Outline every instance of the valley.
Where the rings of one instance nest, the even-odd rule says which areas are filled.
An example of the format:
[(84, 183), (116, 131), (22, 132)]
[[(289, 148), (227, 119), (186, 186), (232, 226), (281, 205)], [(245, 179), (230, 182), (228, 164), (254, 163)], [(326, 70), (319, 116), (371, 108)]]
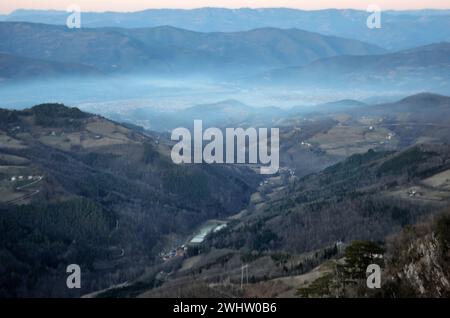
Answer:
[[(169, 292), (183, 286), (183, 295), (263, 296), (269, 285), (275, 289), (270, 295), (295, 296), (297, 289), (330, 272), (334, 262), (342, 257), (343, 246), (355, 239), (380, 240), (409, 223), (415, 223), (431, 213), (444, 208), (450, 199), (449, 185), (450, 151), (444, 142), (449, 128), (443, 118), (435, 118), (429, 109), (439, 109), (441, 115), (450, 110), (450, 98), (431, 94), (418, 94), (388, 105), (383, 104), (320, 114), (315, 112), (280, 118), (281, 167), (278, 174), (263, 178), (252, 165), (232, 166), (221, 165), (177, 166), (168, 159), (172, 142), (166, 135), (116, 123), (102, 117), (57, 104), (40, 105), (23, 111), (2, 110), (1, 179), (3, 227), (27, 229), (33, 223), (43, 235), (59, 235), (71, 253), (94, 253), (86, 262), (89, 269), (87, 276), (103, 277), (99, 282), (86, 288), (80, 296), (95, 292), (96, 297), (115, 296), (180, 296)], [(76, 224), (86, 219), (95, 233), (103, 233), (93, 248), (75, 232), (57, 234), (38, 219), (62, 208), (71, 211), (57, 217), (54, 222), (61, 222), (72, 213), (81, 213)], [(250, 267), (249, 282), (244, 290), (240, 284), (243, 265)], [(427, 103), (427, 116), (410, 110)], [(65, 256), (56, 254), (55, 264), (62, 264)], [(91, 236), (80, 223), (76, 228)], [(96, 222), (88, 221), (92, 217), (92, 208), (95, 212)], [(69, 243), (75, 236), (81, 241)], [(206, 174), (209, 186), (203, 185)], [(177, 215), (176, 224), (170, 215)], [(213, 177), (218, 183), (210, 184)], [(235, 200), (240, 191), (240, 201)], [(137, 235), (130, 236), (130, 229)]]
[(371, 28), (367, 23), (369, 12), (353, 6), (348, 9), (240, 8), (152, 9), (126, 12), (114, 11), (115, 3), (104, 4), (108, 12), (80, 11), (81, 23), (76, 29), (66, 24), (67, 11), (32, 9), (0, 13), (0, 298), (421, 298), (450, 297), (450, 13), (449, 9), (382, 10), (382, 28)]
[[(20, 271), (27, 271), (33, 262), (51, 249), (55, 251), (52, 258), (40, 265), (43, 272), (40, 277), (49, 277), (43, 288), (66, 273), (60, 269), (66, 258), (79, 262), (86, 268), (86, 276), (95, 275), (102, 278), (85, 286), (85, 291), (106, 287), (112, 283), (120, 283), (138, 274), (146, 265), (156, 261), (158, 251), (176, 237), (184, 237), (203, 221), (215, 217), (225, 217), (246, 204), (252, 189), (256, 187), (260, 177), (249, 169), (237, 167), (220, 167), (176, 166), (170, 160), (169, 139), (155, 138), (100, 117), (58, 104), (44, 104), (22, 111), (12, 111), (2, 110), (0, 130), (5, 137), (0, 145), (2, 157), (1, 182), (1, 207), (2, 245), (3, 256), (11, 267), (10, 276), (20, 269), (15, 264), (21, 264)], [(37, 252), (24, 259), (16, 253), (33, 249)], [(64, 279), (55, 288), (54, 293), (64, 293)], [(40, 245), (43, 239), (52, 241), (56, 246)], [(53, 226), (45, 225), (49, 217)], [(26, 244), (19, 250), (15, 244)], [(14, 244), (9, 237), (16, 237)], [(36, 178), (31, 183), (29, 177)], [(239, 191), (233, 190), (236, 185)]]
[[(227, 226), (217, 231), (211, 231), (216, 221), (206, 222), (202, 228), (189, 237), (202, 238), (194, 242), (188, 240), (183, 243), (183, 252), (179, 254), (174, 250), (172, 257), (165, 259), (165, 263), (156, 276), (151, 271), (125, 287), (109, 290), (99, 297), (133, 296), (142, 297), (191, 297), (197, 295), (224, 297), (298, 297), (298, 290), (309, 286), (316, 280), (335, 274), (334, 267), (344, 265), (343, 254), (346, 246), (356, 239), (362, 239), (380, 242), (387, 236), (398, 231), (407, 224), (413, 224), (448, 206), (450, 198), (448, 187), (448, 170), (450, 166), (448, 145), (439, 142), (423, 144), (424, 135), (417, 135), (415, 140), (411, 140), (411, 128), (428, 127), (420, 132), (429, 136), (440, 135), (449, 127), (442, 122), (430, 123), (428, 117), (416, 117), (412, 123), (405, 112), (428, 99), (428, 107), (449, 107), (447, 98), (428, 95), (417, 95), (387, 106), (373, 106), (352, 112), (358, 115), (320, 115), (326, 118), (334, 118), (336, 127), (341, 127), (343, 118), (348, 125), (355, 125), (356, 132), (363, 123), (362, 136), (383, 129), (378, 138), (383, 142), (368, 140), (368, 149), (348, 148), (348, 145), (356, 145), (360, 135), (336, 135), (337, 149), (347, 149), (344, 153), (327, 152), (323, 136), (329, 135), (316, 127), (322, 127), (323, 119), (309, 122), (316, 133), (302, 144), (298, 135), (282, 135), (280, 144), (301, 147), (302, 151), (315, 153), (312, 141), (322, 149), (318, 152), (337, 161), (336, 165), (330, 162), (324, 170), (317, 166), (315, 172), (303, 174), (292, 167), (283, 166), (278, 175), (264, 179), (251, 196), (249, 205), (239, 213), (227, 219)], [(385, 126), (386, 117), (381, 109), (388, 109), (391, 115), (398, 108), (398, 122), (393, 123), (391, 117)], [(245, 287), (241, 287), (242, 266), (248, 266), (250, 274)], [(311, 131), (300, 125), (299, 134)], [(406, 127), (410, 127), (407, 134), (402, 131)]]
[[(354, 235), (368, 239), (377, 240), (385, 236), (389, 226), (397, 227), (396, 223), (426, 215), (433, 210), (440, 210), (448, 205), (450, 198), (449, 191), (439, 202), (431, 200), (426, 194), (420, 199), (409, 195), (391, 200), (387, 198), (403, 190), (398, 190), (399, 186), (380, 192), (375, 190), (371, 182), (367, 190), (372, 199), (364, 198), (365, 204), (374, 204), (371, 208), (358, 206), (365, 213), (383, 213), (383, 223), (390, 217), (386, 213), (392, 213), (393, 224), (385, 223), (378, 229), (375, 221), (359, 223), (352, 216), (352, 225), (330, 240), (320, 242), (323, 248), (317, 249), (317, 236), (310, 232), (313, 228), (320, 232), (320, 237), (324, 237), (325, 232), (334, 231), (345, 226), (334, 222), (342, 222), (342, 217), (337, 211), (344, 208), (346, 215), (353, 214), (351, 206), (345, 198), (342, 202), (336, 201), (337, 209), (324, 202), (334, 201), (333, 197), (324, 197), (323, 201), (327, 208), (327, 217), (316, 211), (319, 204), (316, 199), (310, 203), (306, 202), (304, 209), (315, 206), (315, 212), (322, 223), (329, 218), (331, 223), (313, 225), (296, 231), (301, 237), (293, 237), (293, 232), (288, 227), (280, 226), (279, 222), (293, 225), (298, 224), (293, 214), (299, 210), (286, 201), (285, 197), (293, 197), (284, 195), (276, 199), (268, 199), (266, 208), (260, 207), (244, 211), (243, 215), (232, 219), (227, 227), (220, 231), (210, 233), (204, 241), (189, 246), (186, 254), (176, 256), (169, 261), (178, 269), (170, 267), (170, 272), (160, 273), (158, 287), (148, 288), (149, 276), (140, 277), (133, 290), (133, 285), (108, 291), (108, 297), (119, 295), (125, 296), (132, 291), (132, 295), (140, 297), (191, 297), (195, 295), (214, 295), (221, 297), (297, 297), (299, 288), (308, 286), (317, 279), (333, 274), (336, 264), (343, 264), (343, 248), (352, 240), (346, 235)], [(357, 155), (351, 157), (342, 167), (353, 165), (357, 166), (371, 156), (375, 158), (381, 155), (369, 154), (361, 157)], [(248, 266), (249, 277), (242, 288), (241, 279), (243, 265)], [(445, 160), (449, 166), (448, 149), (442, 149)], [(330, 168), (341, 173), (341, 164)], [(317, 222), (305, 215), (304, 221)], [(254, 244), (241, 246), (239, 242)], [(356, 204), (358, 199), (354, 197), (352, 204)], [(438, 186), (432, 191), (442, 191)], [(425, 147), (421, 151), (428, 152), (429, 148)], [(385, 204), (376, 203), (379, 198)], [(349, 197), (343, 192), (339, 192), (344, 197)], [(267, 235), (267, 240), (262, 237), (257, 235)], [(251, 238), (252, 233), (258, 237)], [(334, 184), (329, 188), (336, 189)], [(363, 171), (358, 166), (357, 171)], [(363, 232), (366, 226), (368, 232)], [(244, 240), (238, 235), (244, 235)], [(310, 246), (316, 246), (312, 251)], [(252, 232), (255, 227), (258, 231)]]

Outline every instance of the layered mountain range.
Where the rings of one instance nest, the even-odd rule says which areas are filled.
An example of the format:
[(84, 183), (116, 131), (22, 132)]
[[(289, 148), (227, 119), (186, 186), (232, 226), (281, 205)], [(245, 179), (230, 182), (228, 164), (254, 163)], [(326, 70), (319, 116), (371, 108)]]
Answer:
[(224, 33), (201, 33), (165, 26), (161, 27), (134, 29), (108, 28), (95, 28), (68, 29), (64, 26), (10, 22), (1, 22), (0, 27), (0, 51), (17, 56), (56, 62), (82, 64), (106, 73), (130, 72), (143, 73), (149, 76), (166, 75), (173, 75), (187, 72), (197, 74), (213, 73), (236, 74), (242, 75), (257, 71), (280, 67), (303, 65), (317, 59), (345, 54), (358, 55), (382, 53), (386, 51), (375, 45), (353, 40), (293, 29), (264, 28), (247, 31)]
[[(243, 31), (270, 26), (277, 28), (296, 28), (324, 34), (356, 39), (378, 45), (391, 50), (398, 50), (443, 41), (450, 41), (447, 31), (450, 27), (450, 10), (389, 11), (381, 9), (382, 29), (368, 29), (366, 22), (371, 12), (356, 10), (339, 10), (333, 9), (308, 11), (284, 8), (276, 8), (254, 9), (246, 8), (236, 9), (214, 8), (202, 8), (190, 10), (159, 9), (125, 13), (121, 12), (106, 12), (102, 13), (86, 12), (81, 7), (82, 26), (87, 28), (106, 27), (135, 28), (144, 28), (165, 25), (201, 32), (230, 32)], [(0, 18), (4, 21), (15, 21), (65, 25), (69, 13), (62, 11), (24, 10), (18, 10)]]

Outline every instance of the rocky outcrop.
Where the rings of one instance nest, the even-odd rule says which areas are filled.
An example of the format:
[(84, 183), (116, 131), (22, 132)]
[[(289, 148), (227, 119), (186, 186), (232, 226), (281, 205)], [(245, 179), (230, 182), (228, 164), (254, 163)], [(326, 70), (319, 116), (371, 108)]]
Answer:
[(398, 274), (398, 279), (406, 279), (413, 288), (417, 294), (427, 297), (442, 297), (450, 291), (450, 285), (449, 278), (444, 271), (441, 256), (441, 249), (439, 245), (439, 242), (433, 233), (417, 240), (417, 241), (409, 245), (408, 249), (405, 252), (405, 259), (409, 260), (404, 264), (402, 269)]
[(387, 276), (385, 293), (392, 297), (450, 297), (450, 261), (448, 235), (448, 226), (450, 217), (447, 213), (427, 223), (408, 228), (399, 235), (394, 238), (390, 243), (386, 272)]

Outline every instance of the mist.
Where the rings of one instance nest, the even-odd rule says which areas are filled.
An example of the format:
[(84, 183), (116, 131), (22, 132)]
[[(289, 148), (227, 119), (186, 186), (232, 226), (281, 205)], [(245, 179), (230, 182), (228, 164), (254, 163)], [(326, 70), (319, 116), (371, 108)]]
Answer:
[[(41, 103), (61, 103), (116, 120), (140, 125), (146, 128), (159, 131), (165, 131), (173, 128), (180, 124), (189, 124), (185, 120), (202, 119), (211, 119), (211, 124), (219, 126), (229, 123), (231, 117), (235, 122), (244, 110), (255, 109), (260, 119), (264, 117), (283, 116), (292, 109), (308, 111), (316, 105), (347, 99), (370, 103), (389, 102), (417, 92), (413, 89), (407, 90), (392, 89), (388, 92), (385, 88), (373, 89), (350, 88), (344, 89), (331, 87), (322, 83), (303, 85), (273, 85), (269, 83), (256, 83), (218, 79), (210, 75), (198, 76), (173, 77), (165, 76), (151, 76), (140, 74), (128, 74), (111, 76), (47, 78), (23, 81), (7, 82), (0, 86), (0, 108), (19, 109), (28, 108)], [(220, 109), (230, 101), (237, 103), (235, 108)], [(204, 106), (212, 107), (209, 112), (203, 112)]]

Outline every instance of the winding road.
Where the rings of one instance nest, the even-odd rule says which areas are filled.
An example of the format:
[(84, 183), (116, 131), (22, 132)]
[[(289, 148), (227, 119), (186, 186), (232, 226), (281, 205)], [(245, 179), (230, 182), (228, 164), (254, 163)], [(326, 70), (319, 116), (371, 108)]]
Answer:
[[(39, 190), (35, 190), (30, 192), (29, 192), (18, 198), (13, 199), (5, 202), (7, 204), (14, 204), (29, 198), (39, 193), (41, 191)], [(43, 176), (39, 176), (37, 180), (32, 181), (32, 182), (25, 185), (21, 186), (15, 188), (16, 191), (23, 191), (23, 189), (35, 184), (43, 180)]]

